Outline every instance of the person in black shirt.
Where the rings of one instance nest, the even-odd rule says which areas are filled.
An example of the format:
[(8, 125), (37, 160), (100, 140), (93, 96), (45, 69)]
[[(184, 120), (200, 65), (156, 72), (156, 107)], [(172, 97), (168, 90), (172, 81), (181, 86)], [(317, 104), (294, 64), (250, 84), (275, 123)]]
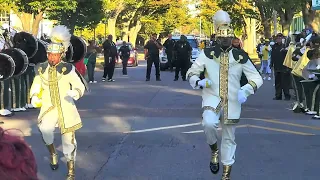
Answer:
[(168, 38), (164, 43), (163, 46), (165, 47), (165, 51), (167, 55), (168, 62), (169, 68), (172, 72), (173, 70), (173, 49), (175, 42), (176, 41), (172, 40), (172, 34), (170, 34), (169, 33)]
[(122, 61), (123, 69), (122, 71), (123, 75), (127, 75), (127, 67), (128, 61), (130, 57), (130, 49), (128, 45), (127, 45), (125, 41), (123, 41), (123, 43), (119, 50), (120, 57)]
[(176, 62), (175, 77), (174, 81), (177, 81), (179, 77), (179, 72), (180, 70), (181, 74), (183, 81), (186, 81), (186, 72), (187, 72), (190, 60), (191, 52), (192, 52), (192, 48), (187, 40), (186, 36), (182, 35), (181, 34), (180, 40), (179, 40), (175, 43), (174, 50), (176, 54), (177, 60)]
[(152, 34), (151, 38), (146, 44), (144, 47), (144, 50), (145, 58), (147, 61), (147, 68), (146, 77), (146, 81), (150, 81), (150, 76), (151, 72), (152, 64), (154, 64), (156, 71), (156, 79), (157, 81), (161, 81), (160, 76), (160, 65), (159, 54), (159, 50), (163, 47), (161, 43), (157, 40), (157, 34)]
[(112, 78), (114, 73), (115, 63), (117, 58), (118, 60), (118, 55), (116, 46), (114, 42), (111, 40), (113, 39), (112, 35), (108, 35), (108, 39), (103, 43), (104, 53), (104, 57), (105, 63), (104, 68), (104, 72), (103, 76), (102, 81), (105, 82), (107, 75), (108, 77), (108, 81), (110, 82), (114, 82), (114, 80)]
[(275, 96), (274, 100), (282, 100), (282, 92), (284, 93), (285, 99), (286, 100), (290, 100), (291, 97), (289, 91), (291, 79), (290, 78), (290, 69), (287, 67), (283, 65), (284, 60), (286, 56), (287, 51), (285, 50), (285, 46), (282, 42), (283, 36), (280, 32), (276, 37), (276, 43), (272, 46), (271, 57), (270, 68), (274, 68), (275, 84)]

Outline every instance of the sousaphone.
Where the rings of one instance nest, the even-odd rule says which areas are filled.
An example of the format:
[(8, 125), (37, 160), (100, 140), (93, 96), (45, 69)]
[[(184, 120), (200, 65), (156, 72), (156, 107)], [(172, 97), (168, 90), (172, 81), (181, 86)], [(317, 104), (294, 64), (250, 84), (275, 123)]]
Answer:
[(28, 66), (29, 63), (28, 58), (26, 53), (20, 49), (16, 48), (8, 48), (10, 49), (5, 49), (1, 52), (5, 54), (6, 54), (12, 58), (15, 64), (15, 67), (13, 76), (19, 76), (21, 75), (27, 70)]
[(29, 58), (29, 63), (32, 64), (37, 65), (35, 64), (46, 62), (47, 60), (47, 47), (48, 43), (42, 40), (38, 39), (37, 41), (38, 47), (38, 49), (35, 55), (31, 58)]
[(22, 50), (26, 53), (28, 58), (30, 59), (31, 58), (35, 55), (38, 50), (38, 42), (36, 38), (31, 34), (26, 32), (19, 32), (15, 34), (13, 38), (13, 46), (14, 48), (18, 48)]
[(84, 58), (85, 55), (87, 51), (87, 47), (85, 42), (82, 38), (72, 35), (70, 42), (70, 45), (67, 52), (66, 53), (66, 61), (70, 63), (75, 63), (79, 61)]
[(15, 67), (15, 63), (13, 59), (9, 55), (2, 53), (0, 53), (0, 81), (2, 81), (6, 80), (10, 78), (14, 75)]

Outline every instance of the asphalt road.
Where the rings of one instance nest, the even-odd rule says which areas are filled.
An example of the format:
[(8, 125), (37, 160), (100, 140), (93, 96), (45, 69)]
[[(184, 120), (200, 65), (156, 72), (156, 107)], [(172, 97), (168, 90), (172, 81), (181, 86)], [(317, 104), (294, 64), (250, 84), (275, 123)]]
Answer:
[[(76, 180), (209, 180), (220, 179), (221, 174), (212, 176), (208, 166), (210, 157), (210, 151), (205, 139), (200, 123), (201, 119), (201, 99), (198, 91), (192, 90), (188, 83), (180, 80), (173, 82), (174, 74), (170, 72), (161, 72), (162, 81), (158, 83), (153, 75), (150, 82), (145, 82), (145, 64), (144, 62), (137, 68), (128, 68), (129, 77), (122, 77), (120, 68), (115, 71), (115, 82), (105, 82), (91, 85), (91, 92), (77, 102), (84, 126), (76, 135), (78, 146)], [(266, 81), (262, 88), (244, 104), (242, 118), (236, 131), (237, 148), (236, 159), (231, 178), (235, 180), (318, 180), (320, 143), (319, 139), (320, 129), (320, 123), (309, 116), (292, 113), (289, 109), (292, 102), (272, 100), (274, 93), (273, 81)], [(55, 141), (61, 158), (61, 165), (58, 171), (52, 172), (48, 164), (48, 153), (42, 142), (41, 137), (36, 127), (37, 110), (31, 110), (27, 112), (16, 113), (15, 117), (0, 120), (4, 120), (6, 124), (0, 125), (6, 128), (18, 128), (23, 132), (27, 141), (31, 146), (36, 156), (39, 170), (39, 177), (43, 180), (63, 180), (66, 172), (66, 167), (61, 148), (61, 140), (58, 128)], [(100, 80), (101, 72), (97, 72), (96, 77)]]

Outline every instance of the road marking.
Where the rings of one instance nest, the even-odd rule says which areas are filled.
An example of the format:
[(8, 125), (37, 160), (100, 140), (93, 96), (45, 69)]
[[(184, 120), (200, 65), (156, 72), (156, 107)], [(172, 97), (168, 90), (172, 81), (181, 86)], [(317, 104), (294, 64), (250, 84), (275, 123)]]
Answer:
[[(267, 130), (279, 132), (283, 132), (291, 134), (302, 135), (316, 135), (314, 134), (301, 132), (295, 131), (286, 130), (282, 129), (274, 128), (259, 126), (247, 124), (243, 125), (236, 126), (238, 127), (236, 128), (241, 128), (246, 127), (255, 128)], [(205, 131), (201, 130), (197, 130), (199, 131), (193, 131), (183, 132), (181, 133), (187, 134), (202, 133)]]
[(316, 134), (306, 133), (295, 131), (286, 130), (282, 129), (272, 128), (260, 126), (253, 125), (249, 125), (249, 127), (251, 127), (255, 128), (268, 130), (272, 131), (283, 132), (294, 134), (301, 135), (314, 135)]
[(177, 125), (173, 126), (168, 126), (156, 128), (144, 129), (144, 130), (128, 131), (123, 133), (136, 133), (147, 132), (156, 131), (170, 129), (178, 128), (183, 127), (187, 127), (200, 125), (202, 123), (192, 123), (190, 124)]
[[(205, 131), (201, 130), (197, 130), (199, 131), (195, 131), (181, 132), (187, 134), (199, 133), (203, 133)], [(242, 128), (250, 126), (247, 124), (243, 125), (239, 125), (235, 127), (237, 128)], [(218, 128), (218, 130), (222, 130), (222, 128)]]
[(320, 130), (320, 127), (309, 126), (300, 124), (291, 123), (278, 121), (276, 120), (267, 119), (251, 118), (243, 118), (246, 119), (250, 120), (261, 121), (268, 122), (277, 124), (281, 124), (297, 127), (306, 128), (316, 130)]

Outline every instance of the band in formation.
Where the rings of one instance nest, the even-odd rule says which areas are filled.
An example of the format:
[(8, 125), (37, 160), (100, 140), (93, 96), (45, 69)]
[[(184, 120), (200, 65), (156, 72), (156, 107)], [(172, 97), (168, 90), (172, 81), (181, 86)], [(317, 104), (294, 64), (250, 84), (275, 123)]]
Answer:
[[(68, 168), (67, 179), (75, 179), (75, 165), (77, 146), (75, 135), (75, 131), (82, 127), (81, 119), (75, 105), (74, 101), (82, 97), (88, 88), (85, 80), (72, 64), (81, 60), (87, 51), (84, 41), (80, 38), (70, 34), (68, 28), (59, 25), (53, 28), (50, 39), (46, 41), (35, 39), (31, 34), (24, 32), (12, 32), (7, 29), (0, 39), (0, 112), (1, 116), (12, 116), (14, 112), (25, 111), (29, 108), (41, 108), (38, 118), (38, 126), (50, 155), (50, 167), (54, 170), (58, 169), (58, 155), (53, 143), (54, 137), (53, 133), (56, 126), (60, 128), (62, 139), (62, 145)], [(189, 70), (183, 73), (183, 79), (188, 80), (193, 89), (200, 89), (202, 93), (203, 126), (207, 142), (211, 150), (211, 156), (209, 167), (213, 174), (217, 174), (220, 169), (220, 158), (223, 167), (222, 180), (230, 180), (232, 166), (235, 162), (235, 155), (236, 149), (235, 134), (236, 124), (240, 121), (241, 106), (247, 99), (247, 97), (255, 93), (263, 83), (263, 79), (247, 54), (239, 45), (239, 39), (235, 37), (230, 25), (231, 21), (228, 12), (220, 10), (213, 16), (214, 26), (217, 33), (215, 42), (204, 48)], [(306, 113), (320, 119), (320, 108), (319, 104), (320, 84), (318, 78), (320, 74), (320, 37), (303, 32), (293, 34), (292, 40), (288, 47), (282, 47), (281, 52), (285, 57), (283, 65), (289, 70), (284, 73), (291, 74), (293, 87), (297, 98), (292, 111), (299, 113)], [(219, 149), (217, 130), (220, 125), (222, 129), (222, 137)], [(149, 60), (146, 81), (150, 80), (150, 64), (159, 62)], [(276, 96), (286, 89), (278, 86), (276, 81)], [(279, 80), (283, 75), (283, 71), (276, 71)], [(273, 66), (275, 62), (272, 59), (269, 65)], [(186, 71), (185, 66), (181, 67), (181, 71)], [(155, 76), (160, 80), (158, 71)], [(150, 57), (154, 54), (159, 55), (151, 51)], [(178, 79), (178, 71), (174, 80)], [(144, 53), (148, 57), (148, 50)], [(279, 34), (277, 38), (283, 38)], [(104, 78), (108, 77), (105, 72)], [(109, 76), (110, 82), (113, 77)], [(145, 48), (150, 49), (147, 44)]]

